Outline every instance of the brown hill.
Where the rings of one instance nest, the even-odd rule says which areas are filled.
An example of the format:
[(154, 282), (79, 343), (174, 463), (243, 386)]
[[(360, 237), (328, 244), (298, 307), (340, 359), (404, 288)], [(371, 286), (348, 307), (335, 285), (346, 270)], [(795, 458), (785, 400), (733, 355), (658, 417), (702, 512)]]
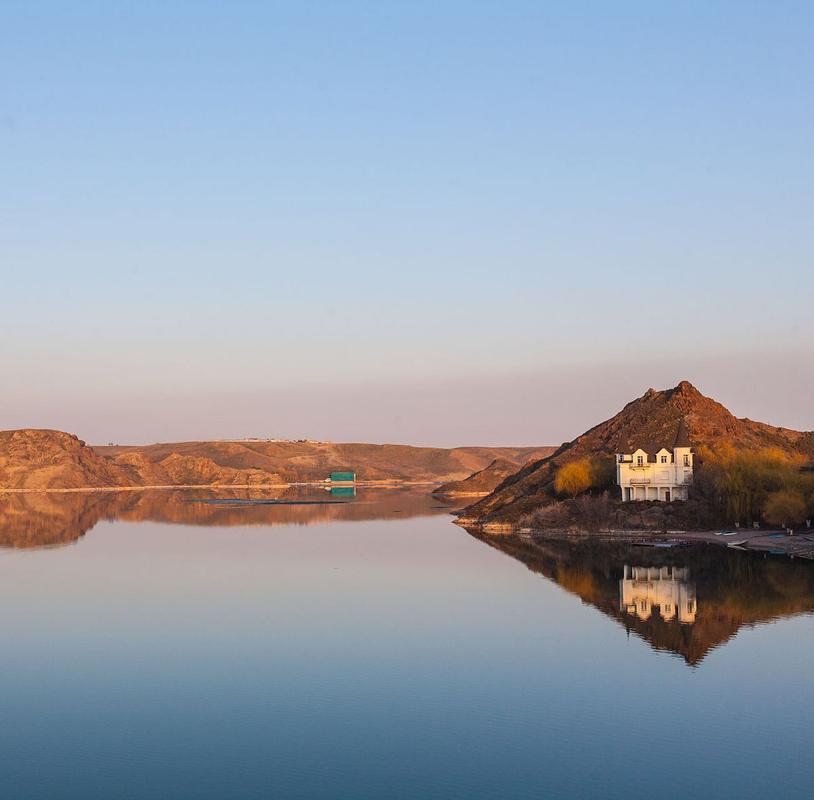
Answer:
[(451, 449), (356, 443), (344, 444), (308, 441), (224, 441), (159, 444), (147, 446), (101, 447), (91, 448), (75, 436), (58, 431), (25, 429), (0, 433), (0, 489), (47, 490), (122, 486), (233, 485), (260, 486), (325, 480), (334, 469), (354, 469), (360, 481), (435, 483), (463, 478), (484, 467), (498, 457), (514, 463), (516, 468), (539, 452), (540, 448), (508, 448), (464, 447)]
[(585, 456), (611, 456), (616, 453), (631, 452), (640, 446), (652, 454), (662, 446), (671, 448), (677, 440), (687, 440), (691, 446), (730, 444), (747, 449), (778, 448), (785, 452), (814, 457), (814, 432), (804, 433), (735, 417), (721, 404), (703, 395), (689, 382), (683, 381), (672, 389), (660, 391), (648, 389), (643, 396), (627, 404), (619, 413), (557, 449), (553, 455), (530, 463), (505, 480), (487, 497), (466, 509), (461, 520), (462, 524), (512, 523), (551, 499), (554, 476), (558, 468), (569, 461)]
[(121, 469), (97, 453), (74, 435), (54, 430), (25, 429), (10, 431), (0, 431), (0, 487), (5, 488), (42, 490), (56, 488), (75, 488), (89, 486), (129, 486), (132, 482)]
[[(456, 496), (467, 497), (485, 496), (492, 492), (503, 480), (517, 472), (519, 464), (505, 458), (496, 458), (487, 467), (474, 473), (463, 480), (448, 482), (436, 488), (433, 493), (439, 495), (452, 497)], [(534, 460), (547, 457), (555, 452), (556, 447), (547, 447), (540, 449)]]
[(513, 462), (516, 468), (539, 452), (540, 448), (508, 448), (464, 447), (449, 449), (386, 444), (342, 443), (307, 441), (250, 441), (166, 443), (146, 446), (96, 447), (97, 452), (128, 473), (134, 483), (144, 485), (229, 483), (234, 484), (287, 483), (325, 480), (332, 470), (353, 469), (359, 481), (388, 481), (431, 482), (461, 479), (484, 467), (497, 457)]

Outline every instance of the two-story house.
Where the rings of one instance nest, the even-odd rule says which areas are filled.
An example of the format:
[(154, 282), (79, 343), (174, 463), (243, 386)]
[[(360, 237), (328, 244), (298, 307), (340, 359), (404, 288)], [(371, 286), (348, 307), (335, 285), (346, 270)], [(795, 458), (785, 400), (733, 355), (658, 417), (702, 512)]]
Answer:
[(637, 448), (630, 453), (620, 453), (616, 455), (616, 470), (617, 484), (621, 487), (622, 501), (636, 501), (651, 500), (669, 502), (676, 500), (686, 500), (693, 476), (693, 454), (682, 425), (671, 450), (663, 446), (657, 449), (658, 445), (648, 445)]

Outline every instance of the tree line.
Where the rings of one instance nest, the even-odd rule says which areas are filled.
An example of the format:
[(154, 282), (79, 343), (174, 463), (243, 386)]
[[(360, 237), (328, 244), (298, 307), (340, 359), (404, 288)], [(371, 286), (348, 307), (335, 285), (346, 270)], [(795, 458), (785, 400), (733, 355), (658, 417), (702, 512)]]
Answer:
[[(805, 470), (806, 462), (804, 457), (790, 454), (778, 448), (746, 450), (727, 443), (713, 448), (703, 446), (697, 449), (695, 477), (692, 498), (707, 507), (710, 516), (723, 521), (751, 524), (761, 520), (773, 525), (796, 525), (814, 516), (814, 472)], [(610, 456), (585, 456), (570, 461), (559, 468), (555, 474), (553, 488), (557, 496), (573, 499), (580, 495), (608, 489), (615, 485), (615, 463)]]

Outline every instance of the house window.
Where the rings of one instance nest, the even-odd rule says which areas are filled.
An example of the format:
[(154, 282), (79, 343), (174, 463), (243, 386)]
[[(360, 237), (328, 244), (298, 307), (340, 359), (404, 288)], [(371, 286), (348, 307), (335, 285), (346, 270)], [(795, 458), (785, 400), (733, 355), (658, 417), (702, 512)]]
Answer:
[(624, 455), (619, 455), (618, 459), (619, 461), (619, 463), (624, 463), (625, 458)]
[(690, 456), (686, 453), (683, 458), (684, 460), (684, 466), (686, 467), (690, 466)]
[(665, 455), (662, 455), (661, 458), (661, 463), (667, 463), (668, 459), (669, 458)]
[(643, 464), (643, 456), (637, 456), (637, 464), (638, 466), (642, 466)]

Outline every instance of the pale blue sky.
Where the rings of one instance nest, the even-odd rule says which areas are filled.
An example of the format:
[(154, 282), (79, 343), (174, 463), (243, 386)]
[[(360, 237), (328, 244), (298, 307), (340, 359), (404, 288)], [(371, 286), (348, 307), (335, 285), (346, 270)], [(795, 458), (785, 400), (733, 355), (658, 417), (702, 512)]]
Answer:
[[(807, 2), (492, 2), (4, 2), (0, 8), (0, 356), (3, 368), (0, 428), (28, 425), (68, 428), (93, 441), (143, 441), (194, 436), (293, 435), (439, 443), (549, 443), (567, 438), (649, 386), (688, 377), (738, 412), (813, 429), (814, 289), (814, 6)], [(547, 386), (568, 399), (559, 406), (528, 398), (502, 409), (494, 399), (518, 386)], [(590, 393), (569, 394), (593, 375), (614, 375)], [(450, 385), (470, 387), (463, 403), (444, 403)], [(742, 388), (770, 380), (758, 399)], [(381, 411), (384, 396), (398, 412)]]

